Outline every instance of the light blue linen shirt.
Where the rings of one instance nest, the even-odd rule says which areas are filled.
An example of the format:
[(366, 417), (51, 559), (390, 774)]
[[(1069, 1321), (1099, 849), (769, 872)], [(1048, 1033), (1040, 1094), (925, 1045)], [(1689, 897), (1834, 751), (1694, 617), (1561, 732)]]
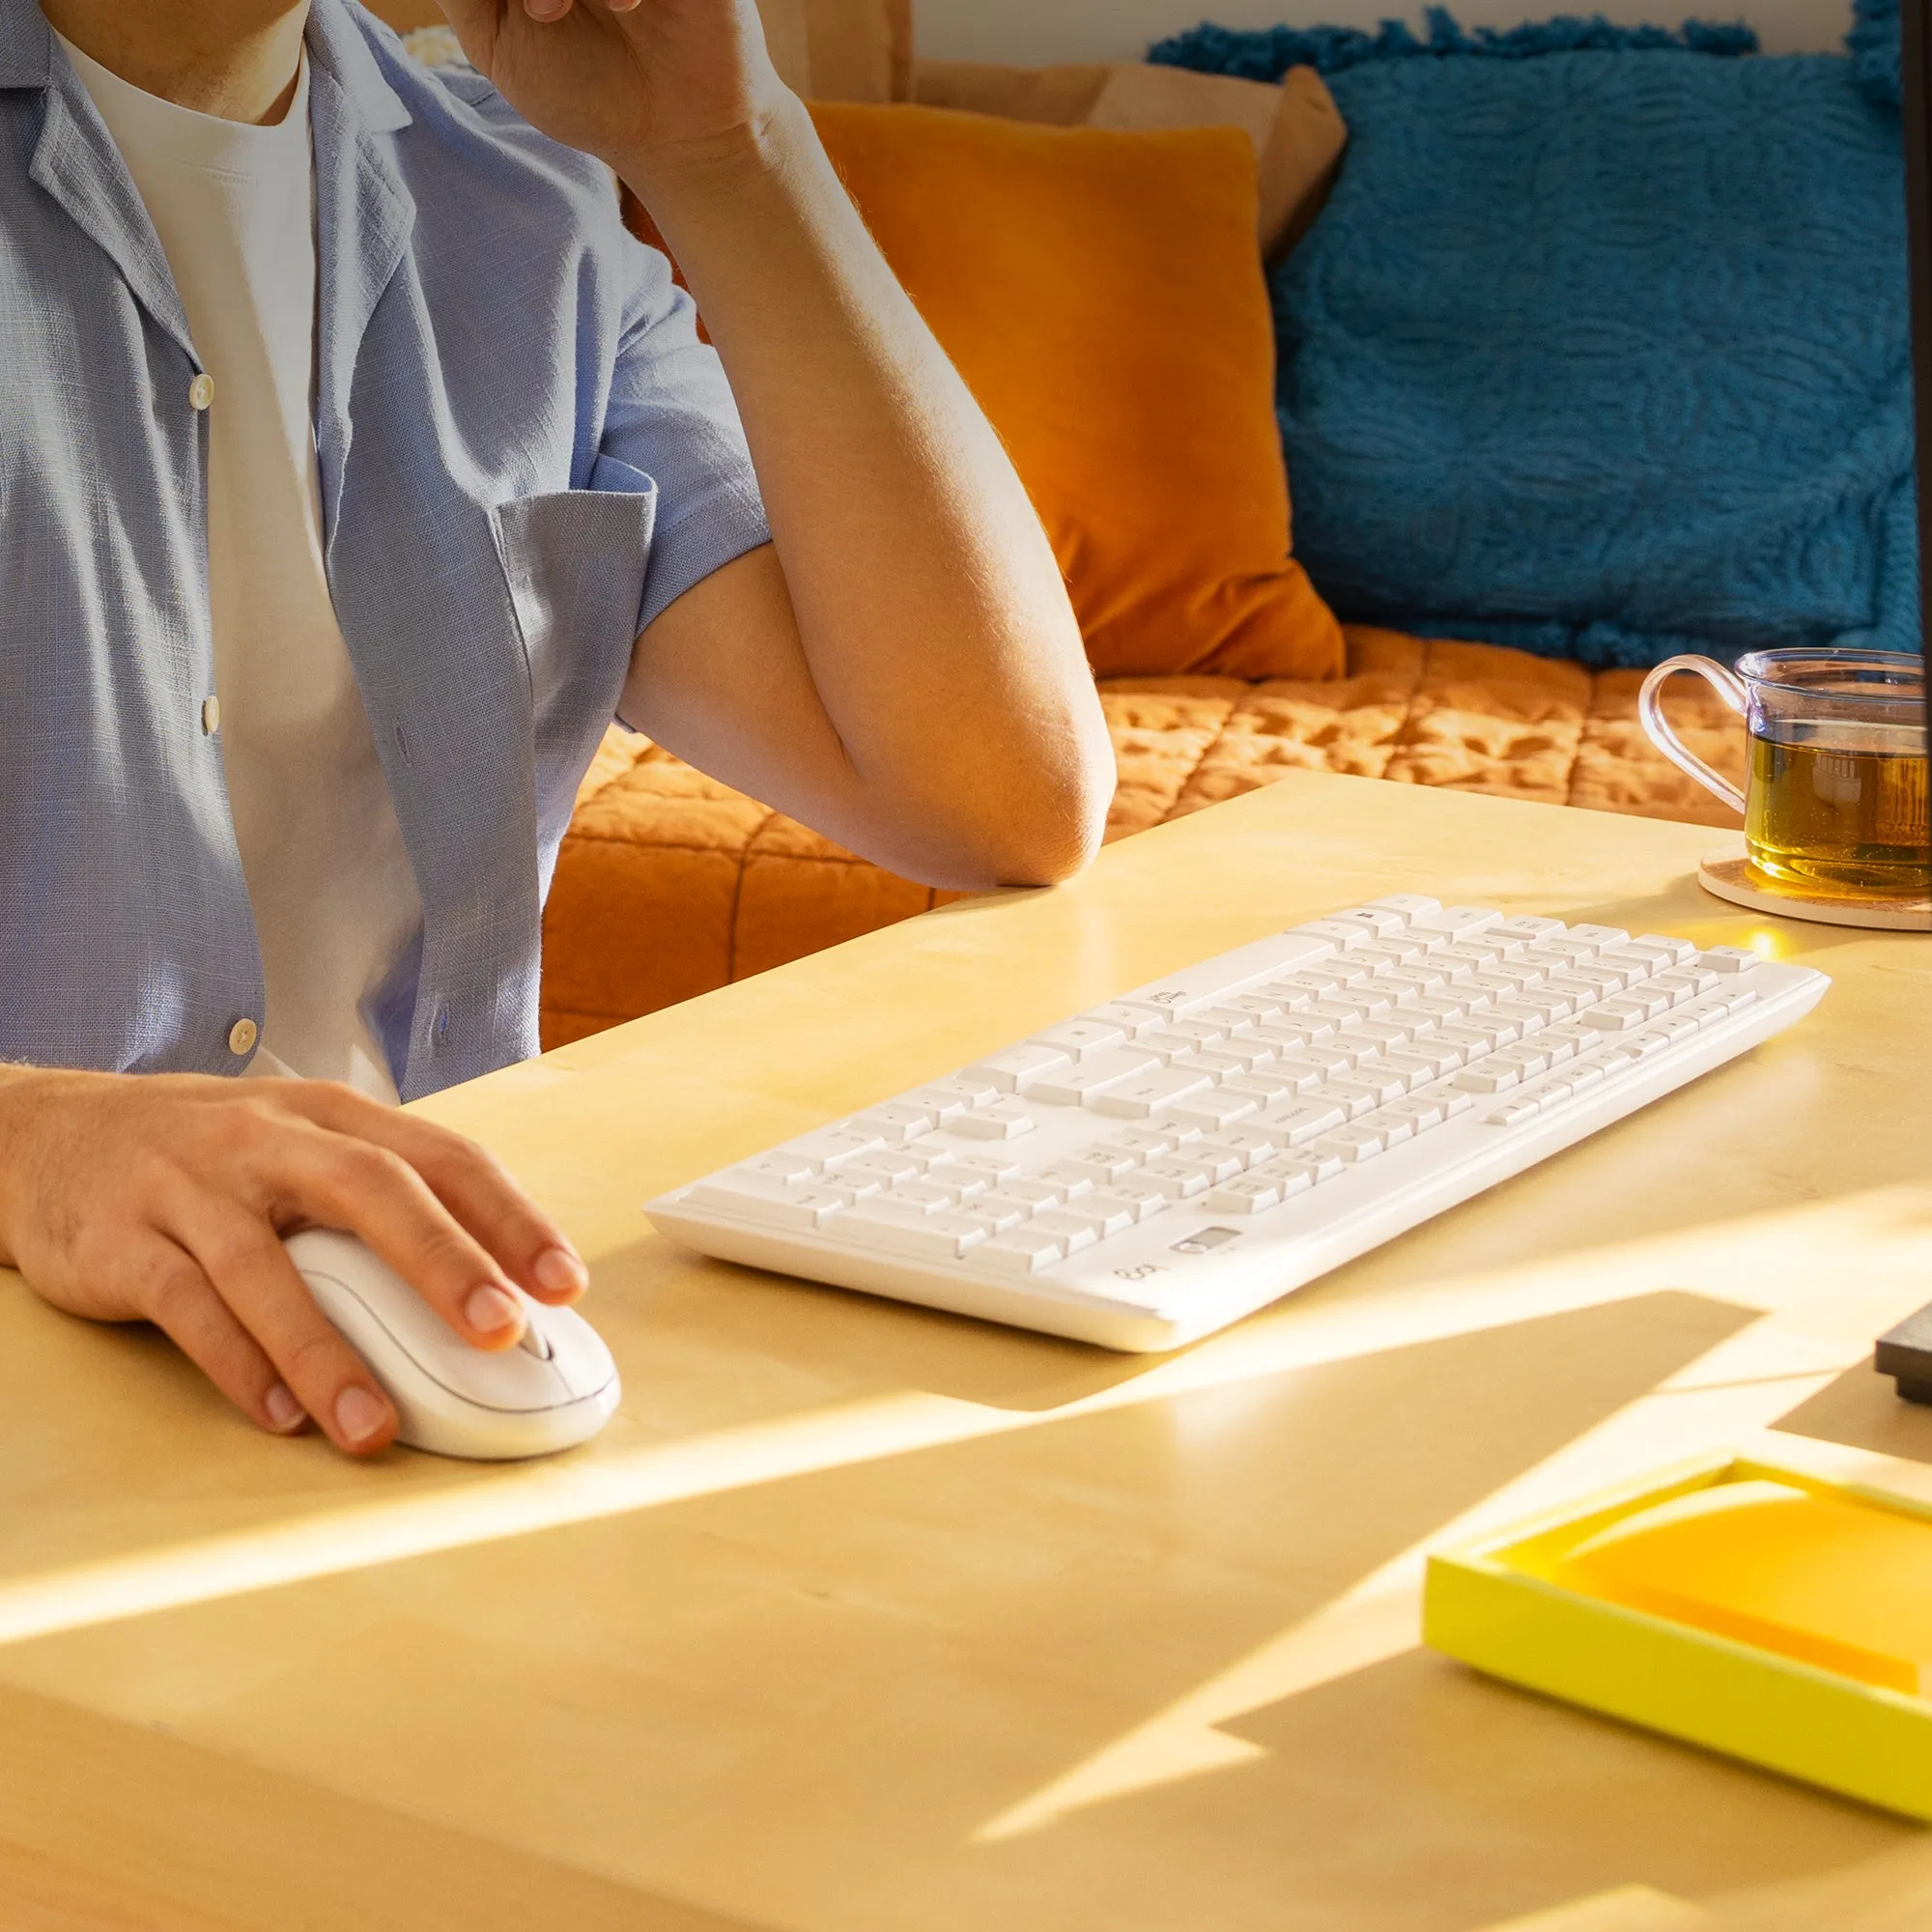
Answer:
[[(686, 588), (769, 537), (743, 433), (722, 370), (662, 258), (626, 236), (601, 167), (531, 131), (479, 77), (423, 70), (354, 0), (314, 0), (309, 27), (318, 265), (315, 417), (327, 578), (424, 905), (421, 945), (397, 966), (376, 1026), (405, 1095), (420, 1095), (535, 1052), (541, 908), (581, 777), (613, 713), (635, 637)], [(34, 0), (0, 0), (0, 1059), (117, 1070), (243, 1071), (236, 1022), (263, 1016), (263, 971), (225, 790), (219, 732), (203, 729), (214, 670), (205, 551), (208, 419), (188, 394), (201, 370), (163, 253), (127, 169)]]

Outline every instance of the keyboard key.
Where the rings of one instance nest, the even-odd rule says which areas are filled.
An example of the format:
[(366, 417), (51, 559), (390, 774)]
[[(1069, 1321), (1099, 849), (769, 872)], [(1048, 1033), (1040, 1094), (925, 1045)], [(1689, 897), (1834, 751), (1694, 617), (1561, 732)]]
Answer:
[(1023, 1042), (987, 1056), (965, 1069), (966, 1076), (984, 1080), (1003, 1093), (1023, 1093), (1033, 1082), (1047, 1073), (1068, 1066), (1073, 1056), (1061, 1048)]
[(1449, 935), (1453, 939), (1481, 932), (1500, 922), (1502, 916), (1493, 910), (1466, 906), (1453, 905), (1414, 916), (1410, 923), (1415, 929)]
[(1378, 936), (1400, 933), (1409, 922), (1406, 916), (1395, 911), (1369, 906), (1363, 906), (1333, 914), (1321, 923), (1344, 926)]
[(1259, 1122), (1251, 1122), (1238, 1128), (1224, 1130), (1205, 1138), (1196, 1149), (1188, 1150), (1188, 1157), (1233, 1155), (1240, 1159), (1244, 1166), (1252, 1166), (1272, 1156), (1278, 1150), (1279, 1143), (1266, 1133), (1258, 1130)]
[(1619, 997), (1604, 1001), (1579, 1016), (1585, 1024), (1602, 1033), (1613, 1033), (1641, 1026), (1652, 1016), (1647, 1004)]
[(1216, 1188), (1208, 1194), (1202, 1203), (1203, 1209), (1213, 1213), (1234, 1215), (1263, 1212), (1279, 1205), (1282, 1199), (1281, 1187), (1273, 1178), (1258, 1174), (1249, 1174)]
[(1190, 1018), (1189, 1025), (1213, 1028), (1223, 1038), (1237, 1037), (1251, 1030), (1265, 1016), (1222, 1004), (1205, 1009)]
[(1283, 1076), (1276, 1071), (1274, 1063), (1267, 1067), (1249, 1073), (1233, 1075), (1220, 1083), (1221, 1091), (1251, 1094), (1261, 1099), (1264, 1106), (1271, 1100), (1293, 1097), (1299, 1093), (1320, 1084), (1320, 1077), (1303, 1073), (1293, 1076)]
[(1280, 1157), (1249, 1177), (1264, 1176), (1275, 1185), (1284, 1201), (1308, 1190), (1321, 1179), (1341, 1171), (1342, 1163), (1334, 1162), (1325, 1170), (1312, 1160), (1297, 1155)]
[(1217, 1080), (1265, 1069), (1272, 1065), (1280, 1049), (1278, 1043), (1250, 1034), (1222, 1040), (1212, 1050), (1198, 1053), (1186, 1064), (1214, 1073)]
[(1345, 953), (1349, 949), (1371, 943), (1372, 929), (1359, 923), (1336, 920), (1317, 920), (1293, 929), (1296, 935), (1310, 939), (1326, 941), (1336, 950)]
[(1372, 1105), (1380, 1105), (1407, 1094), (1407, 1081), (1399, 1074), (1389, 1072), (1378, 1065), (1371, 1064), (1357, 1068), (1352, 1074), (1330, 1082), (1322, 1091), (1324, 1096), (1350, 1102), (1358, 1094), (1367, 1095)]
[(1124, 1028), (1103, 1021), (1081, 1017), (1067, 1020), (1041, 1030), (1033, 1036), (1029, 1043), (1058, 1049), (1068, 1053), (1077, 1061), (1090, 1054), (1118, 1048), (1125, 1042), (1127, 1036)]
[(1050, 1105), (1080, 1105), (1115, 1087), (1163, 1070), (1160, 1061), (1137, 1048), (1122, 1047), (1093, 1051), (1067, 1068), (1042, 1076), (1028, 1092), (1029, 1101)]
[(1134, 1165), (1168, 1154), (1183, 1144), (1183, 1135), (1175, 1129), (1155, 1127), (1151, 1122), (1148, 1125), (1131, 1127), (1111, 1134), (1099, 1147), (1109, 1152), (1120, 1152), (1130, 1157)]
[(1625, 946), (1630, 941), (1630, 935), (1624, 929), (1585, 923), (1569, 926), (1563, 935), (1573, 942), (1585, 942), (1601, 950)]
[(1316, 968), (1268, 982), (1268, 991), (1284, 998), (1285, 1010), (1297, 1011), (1369, 977), (1365, 969), (1339, 959), (1333, 964)]
[(1170, 1204), (1169, 1196), (1158, 1187), (1147, 1183), (1136, 1175), (1079, 1202), (1082, 1211), (1096, 1211), (1103, 1207), (1110, 1212), (1118, 1208), (1130, 1209), (1136, 1221), (1146, 1220), (1166, 1209)]
[(1358, 1042), (1369, 1044), (1379, 1052), (1403, 1048), (1414, 1036), (1418, 1029), (1394, 1018), (1386, 1016), (1359, 1023), (1345, 1036), (1337, 1036), (1342, 1044), (1351, 1047)]
[(1484, 970), (1458, 983), (1464, 993), (1479, 993), (1487, 995), (1492, 1006), (1500, 1001), (1512, 1000), (1519, 989), (1520, 982), (1515, 977)]
[(1579, 1002), (1547, 984), (1518, 993), (1511, 1005), (1535, 1010), (1548, 1025), (1570, 1017), (1577, 1009)]
[(1261, 1096), (1216, 1088), (1189, 1097), (1166, 1110), (1166, 1117), (1183, 1124), (1193, 1124), (1211, 1134), (1259, 1112), (1262, 1104)]
[(1394, 894), (1380, 896), (1364, 904), (1362, 911), (1399, 914), (1406, 924), (1426, 917), (1442, 915), (1443, 909), (1439, 901), (1427, 895), (1407, 894)]
[(1541, 1110), (1541, 1102), (1532, 1096), (1514, 1097), (1496, 1109), (1484, 1115), (1485, 1124), (1505, 1128), (1519, 1125), (1534, 1118)]
[(1140, 1004), (1129, 1001), (1116, 1001), (1091, 1009), (1080, 1018), (1119, 1028), (1129, 1040), (1171, 1022), (1171, 1015), (1165, 1009), (1149, 1004)]
[(1543, 917), (1519, 916), (1500, 920), (1485, 930), (1489, 937), (1503, 937), (1534, 944), (1547, 938), (1563, 934), (1566, 929), (1562, 922)]
[(1003, 1091), (984, 1078), (963, 1073), (946, 1079), (930, 1083), (904, 1096), (907, 1103), (940, 1111), (942, 1122), (962, 1113), (997, 1103)]
[(1668, 964), (1683, 966), (1695, 959), (1698, 949), (1690, 940), (1663, 935), (1646, 933), (1629, 942), (1629, 950), (1653, 953)]
[(1543, 1031), (1550, 1022), (1548, 1015), (1536, 1008), (1513, 1000), (1497, 1004), (1480, 1017), (1480, 1022), (1484, 1027), (1508, 1026), (1515, 1028), (1517, 1036), (1525, 1037)]
[(1460, 1091), (1476, 1095), (1486, 1095), (1498, 1094), (1520, 1084), (1521, 1074), (1516, 1067), (1495, 1064), (1493, 1060), (1487, 1060), (1480, 1065), (1466, 1068), (1455, 1077), (1454, 1085)]
[(920, 1156), (896, 1150), (882, 1150), (841, 1163), (835, 1172), (837, 1184), (849, 1188), (865, 1182), (874, 1182), (883, 1187), (891, 1187), (902, 1180), (914, 1179), (923, 1174), (932, 1163)]
[(1074, 1210), (1062, 1208), (1042, 1210), (1028, 1224), (1025, 1233), (1037, 1235), (1047, 1235), (1058, 1238), (1067, 1256), (1096, 1244), (1099, 1237), (1094, 1221)]
[(935, 1111), (902, 1102), (895, 1102), (873, 1108), (854, 1121), (852, 1124), (856, 1130), (870, 1133), (883, 1141), (900, 1143), (914, 1140), (929, 1132), (939, 1124)]
[(1012, 1183), (975, 1197), (970, 1210), (980, 1215), (1010, 1216), (1015, 1220), (1026, 1220), (1041, 1207), (1059, 1205), (1059, 1197), (1056, 1190), (1028, 1187), (1023, 1191)]
[(827, 1169), (833, 1168), (847, 1160), (883, 1150), (887, 1144), (883, 1134), (850, 1123), (817, 1130), (785, 1143), (779, 1151), (809, 1159)]
[(784, 1185), (804, 1182), (819, 1175), (822, 1163), (784, 1150), (774, 1150), (741, 1164), (731, 1172), (747, 1178), (755, 1177)]
[(1036, 1273), (1066, 1258), (1066, 1245), (1058, 1236), (1029, 1226), (986, 1239), (969, 1251), (969, 1258), (977, 1265), (993, 1268), (1005, 1273), (1023, 1275)]
[(999, 1141), (1015, 1139), (1035, 1130), (1037, 1123), (1024, 1107), (1009, 1102), (964, 1116), (951, 1124), (951, 1131), (972, 1139)]
[(1418, 1095), (1390, 1103), (1383, 1111), (1389, 1117), (1406, 1121), (1414, 1134), (1423, 1132), (1447, 1122), (1447, 1111), (1441, 1098)]
[(850, 1196), (831, 1188), (792, 1185), (756, 1176), (736, 1177), (732, 1170), (694, 1187), (691, 1199), (695, 1205), (748, 1218), (774, 1228), (820, 1229), (848, 1208)]
[(1256, 1122), (1255, 1131), (1266, 1135), (1279, 1147), (1297, 1148), (1346, 1122), (1348, 1116), (1344, 1107), (1324, 1096), (1308, 1101), (1270, 1109)]
[(1037, 1176), (1038, 1184), (1055, 1190), (1063, 1204), (1092, 1191), (1096, 1182), (1084, 1166), (1069, 1159), (1054, 1162)]
[(1516, 1037), (1513, 1027), (1483, 1025), (1473, 1014), (1470, 1019), (1458, 1026), (1439, 1029), (1432, 1037), (1431, 1044), (1453, 1048), (1461, 1052), (1465, 1062), (1482, 1059), (1503, 1044), (1510, 1043)]
[(962, 1197), (957, 1191), (921, 1179), (900, 1184), (893, 1190), (890, 1199), (895, 1204), (927, 1212), (951, 1208), (958, 1205)]
[(940, 1161), (928, 1169), (921, 1184), (949, 1190), (959, 1200), (987, 1191), (1002, 1177), (987, 1174), (957, 1161)]
[(1378, 1069), (1391, 1075), (1401, 1078), (1407, 1089), (1412, 1090), (1429, 1084), (1461, 1065), (1461, 1057), (1452, 1055), (1443, 1061), (1436, 1056), (1419, 1053), (1410, 1046), (1398, 1053), (1386, 1054), (1378, 1064)]
[(1171, 1158), (1151, 1163), (1141, 1170), (1137, 1178), (1142, 1184), (1157, 1187), (1171, 1201), (1189, 1199), (1206, 1191), (1213, 1182), (1214, 1178), (1211, 1173), (1182, 1158)]
[(1386, 1150), (1413, 1137), (1416, 1130), (1413, 1122), (1390, 1109), (1380, 1109), (1354, 1124), (1359, 1128), (1376, 1133), (1379, 1136)]
[(1086, 1227), (1097, 1241), (1127, 1231), (1140, 1218), (1136, 1208), (1126, 1204), (1111, 1203), (1107, 1194), (1096, 1192), (1062, 1208), (1047, 1210), (1045, 1216), (1036, 1216), (1033, 1225), (1037, 1226), (1044, 1219), (1047, 1232), (1061, 1230), (1074, 1222)]
[(1448, 975), (1442, 968), (1424, 957), (1395, 969), (1380, 977), (1379, 983), (1393, 992), (1413, 994), (1418, 998), (1429, 998), (1436, 995), (1449, 984)]
[(1513, 1066), (1521, 1077), (1526, 1079), (1547, 1069), (1551, 1063), (1548, 1055), (1528, 1043), (1502, 1049), (1484, 1064), (1489, 1066)]
[(1695, 1015), (1685, 1013), (1673, 1012), (1655, 1023), (1655, 1029), (1674, 1042), (1690, 1037), (1698, 1030)]
[(1022, 1225), (1030, 1218), (1032, 1208), (1002, 1197), (997, 1193), (976, 1195), (962, 1211), (988, 1235), (1003, 1234)]
[(1138, 1157), (1124, 1151), (1098, 1146), (1056, 1163), (1049, 1173), (1055, 1176), (1079, 1174), (1097, 1187), (1104, 1186), (1135, 1171), (1142, 1164)]
[(1681, 1005), (1722, 984), (1719, 975), (1705, 968), (1695, 966), (1666, 970), (1648, 982), (1651, 989), (1670, 993), (1673, 1005)]
[(984, 1228), (966, 1215), (951, 1212), (923, 1213), (892, 1198), (864, 1204), (840, 1218), (840, 1234), (869, 1246), (882, 1247), (913, 1260), (954, 1261), (989, 1237)]
[(1383, 1151), (1383, 1144), (1379, 1135), (1372, 1130), (1364, 1131), (1358, 1125), (1341, 1128), (1329, 1136), (1311, 1145), (1311, 1154), (1318, 1158), (1334, 1158), (1347, 1165), (1354, 1165), (1378, 1155)]

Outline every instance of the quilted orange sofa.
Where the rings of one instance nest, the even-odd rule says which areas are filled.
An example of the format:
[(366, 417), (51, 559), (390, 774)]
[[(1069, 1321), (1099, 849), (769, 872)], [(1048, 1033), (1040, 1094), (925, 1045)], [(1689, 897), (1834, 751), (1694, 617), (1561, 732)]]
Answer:
[[(1302, 770), (1320, 770), (1627, 813), (1732, 826), (1737, 820), (1651, 749), (1634, 718), (1640, 672), (1601, 672), (1492, 645), (1422, 641), (1385, 631), (1350, 628), (1346, 676), (1315, 682), (1202, 676), (1112, 678), (1099, 681), (1120, 772), (1106, 837), (1122, 838)], [(543, 1043), (556, 1046), (925, 910), (948, 895), (882, 871), (796, 822), (708, 779), (643, 737), (612, 729), (582, 786), (546, 913)], [(1683, 738), (1713, 765), (1741, 780), (1745, 743), (1734, 719), (1698, 680), (1680, 679), (1669, 709)]]

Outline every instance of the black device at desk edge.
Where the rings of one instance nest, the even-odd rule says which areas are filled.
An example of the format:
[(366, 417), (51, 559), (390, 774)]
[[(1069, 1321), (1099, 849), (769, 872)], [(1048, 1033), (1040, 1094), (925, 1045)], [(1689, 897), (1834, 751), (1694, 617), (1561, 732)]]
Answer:
[[(1921, 648), (1927, 655), (1928, 708), (1932, 708), (1932, 649), (1926, 645), (1927, 566), (1932, 560), (1932, 503), (1928, 503), (1928, 444), (1932, 444), (1932, 31), (1928, 31), (1928, 0), (1901, 0), (1901, 113), (1908, 234), (1908, 266), (1912, 321), (1921, 614)], [(1907, 1400), (1932, 1406), (1932, 1303), (1884, 1335), (1877, 1345), (1875, 1362), (1878, 1372), (1895, 1378), (1898, 1394)]]

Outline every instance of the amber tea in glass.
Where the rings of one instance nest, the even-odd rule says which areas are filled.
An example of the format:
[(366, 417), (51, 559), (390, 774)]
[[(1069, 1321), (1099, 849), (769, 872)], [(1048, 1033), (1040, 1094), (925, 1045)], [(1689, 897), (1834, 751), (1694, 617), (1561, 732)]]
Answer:
[[(1932, 823), (1928, 818), (1924, 671), (1920, 659), (1889, 651), (1773, 650), (1747, 655), (1732, 671), (1703, 657), (1677, 657), (1658, 666), (1644, 684), (1638, 711), (1646, 732), (1670, 760), (1743, 814), (1751, 871), (1767, 890), (1809, 896), (1867, 901), (1919, 900), (1932, 889)], [(1742, 792), (1684, 746), (1661, 715), (1662, 685), (1680, 669), (1703, 675), (1744, 720), (1748, 736), (1746, 789)]]

